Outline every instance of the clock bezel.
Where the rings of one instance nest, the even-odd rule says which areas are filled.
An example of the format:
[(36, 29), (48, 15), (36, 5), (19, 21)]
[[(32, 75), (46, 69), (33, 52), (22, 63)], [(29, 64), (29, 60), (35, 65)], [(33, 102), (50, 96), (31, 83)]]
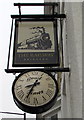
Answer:
[[(22, 110), (29, 113), (36, 114), (42, 113), (46, 111), (53, 106), (56, 100), (58, 92), (58, 84), (55, 78), (51, 73), (44, 70), (38, 70), (40, 71), (33, 69), (35, 70), (27, 70), (19, 74), (15, 79), (12, 85), (12, 93), (15, 104)], [(14, 87), (16, 83), (16, 82), (19, 78), (20, 77), (26, 73), (29, 72), (30, 72), (33, 71), (43, 72), (47, 74), (51, 77), (52, 77), (52, 78), (54, 81), (56, 86), (56, 90), (54, 95), (52, 99), (47, 103), (43, 104), (45, 105), (37, 106), (29, 106), (25, 104), (18, 100), (16, 96), (14, 91)]]

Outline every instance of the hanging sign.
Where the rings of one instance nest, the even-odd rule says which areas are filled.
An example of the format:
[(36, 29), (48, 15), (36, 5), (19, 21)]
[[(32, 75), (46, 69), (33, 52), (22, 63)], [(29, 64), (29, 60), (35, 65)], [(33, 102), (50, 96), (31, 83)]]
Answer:
[(16, 19), (15, 22), (15, 30), (14, 43), (13, 60), (13, 67), (18, 67), (39, 66), (39, 67), (42, 66), (58, 66), (59, 64), (58, 46), (57, 33), (57, 21), (55, 20), (37, 20), (31, 19), (33, 20), (25, 19), (21, 19), (21, 21), (18, 19)]

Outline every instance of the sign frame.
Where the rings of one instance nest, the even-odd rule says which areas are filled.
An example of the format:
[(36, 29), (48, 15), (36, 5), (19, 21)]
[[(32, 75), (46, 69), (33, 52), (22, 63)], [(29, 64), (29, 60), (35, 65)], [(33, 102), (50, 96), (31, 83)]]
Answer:
[[(46, 67), (59, 66), (60, 62), (59, 64), (59, 57), (58, 42), (57, 23), (57, 19), (44, 19), (46, 18), (42, 19), (22, 19), (22, 17), (20, 21), (20, 19), (15, 19), (15, 29), (14, 38), (13, 55), (13, 59), (12, 66), (15, 67)], [(25, 39), (26, 34), (27, 36), (28, 37), (30, 34), (28, 36), (27, 32), (27, 30), (29, 34), (30, 29), (31, 29), (36, 32), (37, 32), (36, 34), (38, 34), (38, 31), (40, 32), (40, 36), (38, 40), (35, 36), (34, 40), (31, 40), (34, 38), (32, 37), (27, 38), (24, 42), (22, 40), (23, 37)], [(40, 42), (38, 45), (38, 41), (41, 39), (45, 39), (45, 42), (40, 44)], [(26, 33), (24, 32), (24, 28), (26, 28)], [(21, 48), (22, 46), (26, 46), (25, 47)], [(44, 34), (44, 36), (41, 35)], [(36, 33), (32, 33), (34, 34)], [(48, 40), (48, 44), (47, 42)], [(29, 46), (30, 44), (30, 48)], [(42, 44), (42, 48), (41, 46)], [(52, 28), (49, 28), (50, 27)], [(36, 31), (35, 30), (36, 28)]]

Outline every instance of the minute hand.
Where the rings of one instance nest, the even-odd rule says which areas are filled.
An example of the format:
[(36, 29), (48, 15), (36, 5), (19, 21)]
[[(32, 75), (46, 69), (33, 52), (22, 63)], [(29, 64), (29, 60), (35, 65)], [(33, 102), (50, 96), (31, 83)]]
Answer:
[(37, 79), (32, 86), (27, 96), (28, 99), (28, 97), (32, 91), (34, 87), (35, 87), (37, 82), (39, 81)]
[[(33, 86), (33, 84), (31, 84), (26, 86), (25, 87), (25, 88)], [(37, 82), (36, 85), (39, 85), (40, 83), (41, 82)]]

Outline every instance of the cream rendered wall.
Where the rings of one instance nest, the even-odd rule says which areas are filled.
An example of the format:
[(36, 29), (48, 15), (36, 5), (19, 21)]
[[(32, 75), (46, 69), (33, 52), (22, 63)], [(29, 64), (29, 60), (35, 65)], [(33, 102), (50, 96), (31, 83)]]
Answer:
[[(82, 118), (82, 3), (78, 2), (79, 3), (73, 2), (69, 3), (65, 3), (65, 10), (67, 15), (66, 30), (67, 35), (67, 39), (65, 43), (66, 49), (67, 51), (64, 56), (69, 56), (66, 59), (68, 59), (67, 62), (69, 63), (66, 63), (66, 60), (65, 60), (65, 64), (70, 64), (69, 65), (71, 69), (71, 72), (69, 76), (69, 79), (66, 79), (66, 96), (66, 98), (68, 94), (68, 91), (70, 95), (69, 96), (70, 98), (69, 99), (67, 98), (67, 102), (69, 102), (70, 108), (71, 106), (70, 111), (71, 113), (70, 114), (72, 118)], [(67, 87), (68, 85), (69, 87), (68, 89)], [(67, 108), (68, 110), (68, 105)]]
[[(83, 41), (84, 35), (84, 1), (82, 4), (82, 66), (83, 64), (82, 69), (83, 70), (82, 73), (84, 72), (84, 39)], [(83, 90), (82, 95), (83, 95), (82, 98), (83, 98), (82, 101), (84, 101), (84, 84), (83, 79), (82, 82), (82, 92)], [(82, 113), (83, 113), (82, 117), (84, 120), (84, 105), (82, 105)], [(82, 74), (82, 79), (84, 78), (84, 74)]]
[[(67, 18), (65, 22), (64, 21), (63, 35), (64, 40), (63, 38), (64, 49), (63, 47), (64, 55), (64, 65), (68, 67), (69, 66), (71, 70), (71, 72), (69, 74), (67, 73), (64, 74), (64, 78), (66, 79), (63, 79), (61, 86), (61, 118), (82, 118), (82, 3), (80, 2), (65, 2), (65, 5), (64, 10), (67, 16)], [(45, 0), (45, 2), (54, 2), (57, 0)], [(61, 3), (60, 5), (61, 7), (63, 3)], [(65, 90), (65, 95), (63, 91), (63, 90)], [(66, 88), (63, 88), (64, 87)]]
[[(72, 71), (68, 74), (69, 73), (65, 73), (65, 87), (66, 95), (62, 94), (63, 89), (62, 88), (61, 95), (61, 106), (62, 118), (82, 118), (82, 3), (78, 2), (66, 2), (65, 4), (64, 11), (66, 14), (67, 18), (65, 22), (64, 21), (63, 30), (63, 44), (64, 50), (63, 48), (64, 54), (64, 66), (69, 66), (71, 70)], [(61, 87), (63, 85), (63, 81), (62, 83)]]

